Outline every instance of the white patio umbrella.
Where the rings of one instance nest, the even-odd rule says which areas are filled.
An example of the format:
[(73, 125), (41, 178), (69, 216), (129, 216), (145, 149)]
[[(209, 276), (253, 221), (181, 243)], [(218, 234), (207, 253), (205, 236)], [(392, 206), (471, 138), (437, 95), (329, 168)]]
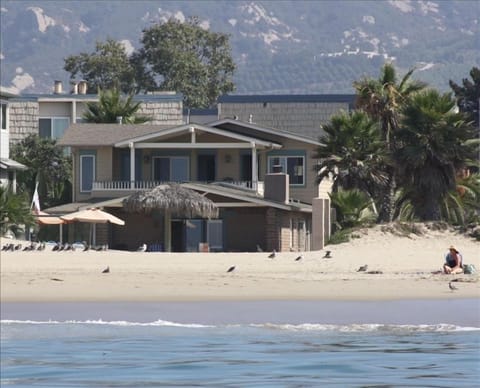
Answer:
[(42, 211), (38, 211), (33, 213), (36, 218), (37, 223), (43, 225), (59, 225), (59, 237), (60, 243), (63, 243), (63, 230), (62, 225), (67, 222), (59, 217), (55, 216), (54, 216)]
[(92, 228), (94, 224), (101, 223), (108, 223), (108, 222), (119, 225), (125, 225), (125, 221), (109, 213), (97, 208), (91, 208), (82, 210), (59, 217), (66, 221), (71, 222), (73, 221), (89, 223), (91, 224), (90, 235), (90, 244), (91, 242)]
[(39, 224), (48, 225), (57, 225), (64, 224), (65, 220), (61, 219), (60, 217), (54, 216), (42, 211), (40, 211), (33, 214), (36, 216), (36, 219)]

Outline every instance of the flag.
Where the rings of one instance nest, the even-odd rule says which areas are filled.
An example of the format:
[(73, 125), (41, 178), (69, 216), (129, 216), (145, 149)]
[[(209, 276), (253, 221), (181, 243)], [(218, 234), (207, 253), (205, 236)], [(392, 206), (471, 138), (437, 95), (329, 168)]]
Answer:
[(34, 212), (38, 214), (41, 210), (40, 205), (38, 191), (38, 182), (37, 182), (33, 196), (32, 203), (32, 208), (34, 211)]

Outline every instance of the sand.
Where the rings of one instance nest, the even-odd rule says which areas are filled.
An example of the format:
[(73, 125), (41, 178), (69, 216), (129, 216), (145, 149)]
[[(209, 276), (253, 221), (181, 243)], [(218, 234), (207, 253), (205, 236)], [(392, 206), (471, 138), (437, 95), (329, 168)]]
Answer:
[[(359, 237), (346, 243), (326, 246), (323, 251), (305, 252), (301, 260), (295, 261), (300, 252), (279, 252), (274, 259), (267, 258), (269, 253), (142, 253), (121, 251), (53, 252), (49, 246), (44, 252), (1, 252), (0, 302), (172, 302), (225, 301), (371, 301), (480, 298), (479, 274), (446, 275), (439, 273), (449, 246), (454, 245), (463, 255), (465, 263), (473, 264), (480, 270), (480, 243), (466, 236), (449, 231), (424, 230), (422, 235), (397, 236), (394, 232), (384, 232), (380, 226), (357, 233)], [(452, 292), (447, 285), (453, 279), (458, 290)], [(366, 272), (357, 272), (358, 268), (366, 264), (368, 268)], [(323, 258), (326, 250), (332, 251), (332, 258)], [(13, 241), (2, 238), (1, 246)], [(108, 265), (110, 273), (101, 273)], [(232, 266), (236, 266), (233, 272), (226, 272)]]

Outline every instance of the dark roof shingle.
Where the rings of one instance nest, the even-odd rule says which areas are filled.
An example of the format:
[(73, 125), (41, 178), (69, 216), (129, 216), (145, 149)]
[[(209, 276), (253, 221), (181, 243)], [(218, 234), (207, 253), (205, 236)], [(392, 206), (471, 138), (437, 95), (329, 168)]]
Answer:
[(160, 130), (173, 127), (168, 125), (128, 124), (105, 124), (83, 123), (81, 124), (72, 124), (66, 131), (63, 137), (58, 141), (58, 145), (65, 146), (112, 146), (118, 142), (127, 140), (136, 137), (160, 131)]

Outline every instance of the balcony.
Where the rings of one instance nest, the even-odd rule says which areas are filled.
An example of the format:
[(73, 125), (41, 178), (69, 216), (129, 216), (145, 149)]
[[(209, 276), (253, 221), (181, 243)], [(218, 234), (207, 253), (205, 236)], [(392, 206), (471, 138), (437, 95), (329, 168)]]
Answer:
[[(128, 195), (134, 191), (148, 190), (162, 184), (170, 183), (172, 182), (156, 181), (145, 181), (94, 181), (92, 185), (92, 191), (91, 193), (92, 197), (111, 197)], [(216, 184), (227, 187), (246, 190), (263, 195), (263, 182), (243, 181), (223, 180), (225, 181), (211, 182), (207, 183)], [(206, 184), (207, 182), (197, 182), (191, 181), (188, 183), (199, 183)]]

